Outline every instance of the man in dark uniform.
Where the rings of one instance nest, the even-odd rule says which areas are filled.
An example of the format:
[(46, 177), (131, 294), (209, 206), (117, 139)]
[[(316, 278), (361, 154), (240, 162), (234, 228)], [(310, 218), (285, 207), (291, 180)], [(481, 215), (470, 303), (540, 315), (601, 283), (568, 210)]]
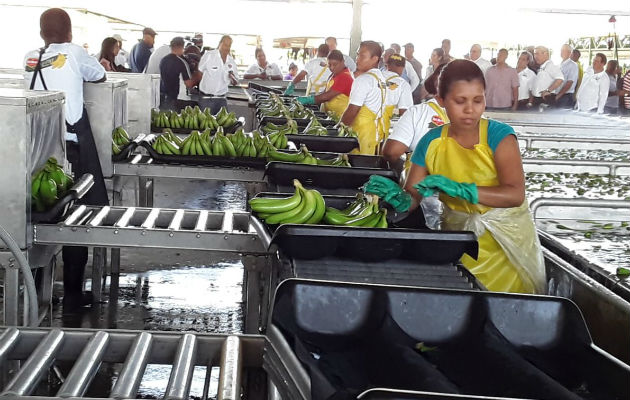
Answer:
[[(45, 47), (28, 53), (25, 58), (25, 87), (32, 90), (56, 90), (64, 92), (66, 97), (65, 107), (66, 129), (66, 152), (76, 180), (86, 173), (92, 174), (94, 178), (94, 185), (82, 200), (83, 203), (93, 205), (108, 205), (108, 197), (98, 155), (86, 109), (83, 103), (83, 82), (103, 82), (106, 78), (105, 71), (101, 64), (93, 57), (89, 56), (85, 49), (72, 43), (71, 21), (69, 15), (63, 9), (53, 8), (44, 12), (40, 18), (40, 34), (45, 43)], [(84, 272), (88, 257), (88, 247), (65, 246), (62, 252), (64, 274), (64, 310), (91, 303), (91, 296), (82, 293)]]
[(143, 39), (133, 46), (129, 58), (129, 64), (132, 72), (137, 73), (143, 73), (147, 65), (153, 49), (156, 33), (153, 29), (147, 27), (143, 29)]
[(191, 72), (188, 64), (183, 57), (185, 43), (183, 37), (174, 37), (170, 43), (171, 53), (164, 57), (160, 62), (161, 92), (162, 102), (159, 109), (166, 110), (173, 110), (177, 111), (181, 108), (178, 99), (180, 88), (180, 77), (187, 89), (189, 89), (195, 86), (201, 79), (201, 74), (198, 70)]

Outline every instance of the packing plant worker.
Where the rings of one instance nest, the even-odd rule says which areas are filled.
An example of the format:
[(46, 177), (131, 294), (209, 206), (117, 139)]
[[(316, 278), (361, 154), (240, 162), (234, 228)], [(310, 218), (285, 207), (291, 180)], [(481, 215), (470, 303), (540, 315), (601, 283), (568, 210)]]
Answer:
[(450, 123), (430, 130), (420, 141), (413, 154), (411, 170), (403, 188), (387, 178), (372, 176), (365, 186), (366, 192), (377, 194), (400, 211), (416, 207), (423, 197), (438, 192), (444, 207), (442, 218), (442, 230), (468, 230), (476, 233), (480, 246), (477, 260), (465, 254), (460, 260), (488, 290), (495, 291), (525, 293), (544, 293), (546, 281), (544, 263), (537, 234), (525, 197), (524, 175), (518, 143), (513, 128), (501, 122), (481, 118), (485, 108), (485, 81), (481, 69), (473, 62), (466, 60), (455, 60), (445, 66), (440, 74), (437, 100), (445, 109)]
[(317, 56), (306, 63), (303, 70), (302, 69), (287, 87), (284, 93), (286, 95), (292, 95), (295, 90), (295, 85), (302, 81), (306, 76), (308, 79), (306, 94), (307, 96), (313, 93), (316, 95), (322, 93), (326, 88), (326, 83), (331, 73), (327, 65), (327, 57), (330, 51), (328, 45), (322, 44), (318, 47)]
[(360, 45), (356, 61), (357, 65), (356, 77), (353, 83), (349, 98), (349, 103), (341, 118), (340, 123), (350, 126), (357, 132), (360, 147), (359, 153), (365, 155), (375, 155), (377, 143), (377, 126), (380, 122), (385, 102), (385, 86), (384, 77), (378, 67), (382, 52), (381, 46), (377, 42), (371, 41), (364, 41)]
[(405, 69), (406, 59), (398, 54), (392, 54), (388, 59), (386, 63), (387, 70), (382, 72), (385, 79), (386, 89), (385, 106), (383, 112), (382, 121), (380, 125), (378, 142), (383, 143), (388, 138), (392, 118), (396, 109), (398, 109), (398, 115), (402, 116), (406, 110), (413, 106), (412, 90), (408, 82), (401, 77)]
[(326, 85), (326, 90), (321, 94), (300, 97), (296, 100), (303, 104), (322, 104), (324, 112), (333, 112), (338, 118), (342, 115), (346, 109), (349, 103), (349, 98), (354, 79), (351, 72), (346, 66), (344, 60), (344, 55), (338, 50), (333, 50), (327, 55), (328, 64), (331, 74)]

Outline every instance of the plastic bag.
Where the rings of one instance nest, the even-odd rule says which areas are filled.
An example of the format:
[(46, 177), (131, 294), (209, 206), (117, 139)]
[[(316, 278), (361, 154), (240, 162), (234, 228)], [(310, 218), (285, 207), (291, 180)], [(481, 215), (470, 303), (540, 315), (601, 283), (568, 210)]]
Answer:
[(499, 244), (512, 264), (516, 267), (520, 274), (530, 279), (538, 293), (545, 293), (546, 279), (544, 260), (537, 232), (526, 200), (521, 206), (509, 208), (494, 208), (483, 214), (475, 213), (471, 214), (452, 210), (445, 205), (442, 217), (443, 229), (473, 231), (479, 238), (487, 230)]
[(440, 229), (441, 216), (442, 212), (442, 203), (439, 199), (439, 195), (436, 193), (434, 196), (424, 197), (420, 203), (425, 219), (425, 224), (429, 229), (438, 230)]

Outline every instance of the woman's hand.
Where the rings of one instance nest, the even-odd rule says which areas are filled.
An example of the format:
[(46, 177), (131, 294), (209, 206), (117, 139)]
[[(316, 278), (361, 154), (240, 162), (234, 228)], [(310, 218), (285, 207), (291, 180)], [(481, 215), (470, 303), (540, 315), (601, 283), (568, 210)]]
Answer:
[(477, 204), (479, 200), (477, 186), (473, 183), (459, 183), (441, 175), (429, 175), (421, 182), (412, 186), (424, 197), (431, 196), (438, 190), (452, 197), (459, 197), (473, 204)]

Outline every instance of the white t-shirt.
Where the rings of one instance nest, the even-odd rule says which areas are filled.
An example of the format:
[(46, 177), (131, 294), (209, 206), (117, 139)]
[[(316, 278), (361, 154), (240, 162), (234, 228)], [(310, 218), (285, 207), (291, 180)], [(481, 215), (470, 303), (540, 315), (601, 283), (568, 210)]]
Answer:
[(588, 111), (596, 109), (599, 114), (603, 113), (608, 96), (610, 80), (605, 70), (596, 74), (592, 69), (589, 69), (582, 79), (576, 98), (576, 108), (580, 111)]
[(476, 60), (473, 61), (480, 67), (485, 76), (486, 71), (492, 66), (491, 62), (481, 57), (480, 57)]
[(309, 61), (305, 64), (304, 69), (307, 73), (312, 88), (320, 87), (315, 91), (315, 94), (320, 94), (326, 90), (326, 83), (331, 74), (330, 70), (327, 65), (327, 59), (324, 57), (318, 57)]
[(119, 51), (118, 55), (115, 57), (115, 61), (116, 65), (120, 66), (127, 67), (127, 62), (129, 55), (129, 53), (125, 50), (121, 48)]
[(229, 73), (232, 72), (238, 80), (238, 75), (237, 64), (229, 53), (224, 64), (218, 49), (206, 52), (200, 60), (199, 69), (203, 74), (199, 87), (201, 92), (217, 96), (222, 96), (227, 93), (230, 82)]
[(349, 104), (360, 106), (364, 105), (379, 117), (381, 116), (383, 105), (384, 107), (383, 101), (385, 96), (384, 89), (384, 78), (382, 73), (378, 68), (373, 68), (367, 72), (363, 73), (356, 78), (353, 83), (349, 99)]
[(527, 67), (518, 73), (519, 85), (518, 96), (518, 100), (528, 99), (530, 95), (530, 91), (534, 88), (533, 87), (536, 77), (536, 73)]
[(412, 64), (406, 61), (405, 66), (405, 71), (407, 74), (408, 79), (409, 77), (409, 82), (408, 82), (412, 92), (413, 91), (414, 91), (420, 83), (420, 79)]
[(410, 151), (414, 151), (421, 138), (431, 129), (437, 125), (442, 125), (444, 122), (441, 118), (428, 103), (433, 103), (439, 106), (436, 100), (431, 99), (426, 102), (412, 106), (404, 113), (393, 128), (393, 131), (387, 140), (395, 140), (404, 144), (409, 147)]
[[(572, 60), (568, 58), (561, 63), (560, 68), (563, 74), (564, 83), (570, 80), (573, 82), (565, 94), (574, 94), (577, 83), (579, 71), (577, 63)], [(562, 89), (562, 84), (554, 91), (556, 94)]]
[(393, 105), (400, 109), (408, 110), (413, 105), (412, 92), (408, 83), (396, 73), (391, 71), (382, 71), (387, 87), (385, 105)]
[(345, 54), (343, 54), (344, 59), (344, 63), (347, 68), (353, 73), (356, 71), (356, 64), (354, 60), (347, 55)]
[(246, 72), (246, 74), (259, 74), (264, 71), (268, 77), (275, 76), (282, 76), (281, 71), (277, 64), (273, 63), (267, 63), (267, 66), (264, 68), (261, 67), (256, 63), (250, 66)]
[[(105, 70), (96, 58), (90, 56), (84, 48), (72, 43), (53, 43), (48, 46), (41, 59), (41, 71), (48, 90), (57, 90), (65, 93), (65, 117), (68, 124), (73, 125), (82, 118), (84, 104), (83, 89), (83, 81), (97, 81), (105, 77)], [(35, 50), (26, 54), (24, 61), (25, 69), (24, 78), (25, 88), (29, 89), (39, 56), (39, 50)], [(34, 86), (34, 90), (45, 90), (39, 73)], [(76, 141), (76, 134), (66, 133), (66, 139)]]
[(532, 91), (534, 97), (541, 97), (541, 92), (548, 89), (556, 79), (564, 80), (564, 76), (560, 68), (555, 65), (551, 60), (547, 60), (546, 62), (542, 64), (539, 70), (534, 83)]
[(162, 46), (154, 50), (151, 55), (147, 64), (146, 68), (145, 73), (150, 74), (160, 74), (160, 64), (161, 60), (171, 52), (170, 45), (162, 45)]

